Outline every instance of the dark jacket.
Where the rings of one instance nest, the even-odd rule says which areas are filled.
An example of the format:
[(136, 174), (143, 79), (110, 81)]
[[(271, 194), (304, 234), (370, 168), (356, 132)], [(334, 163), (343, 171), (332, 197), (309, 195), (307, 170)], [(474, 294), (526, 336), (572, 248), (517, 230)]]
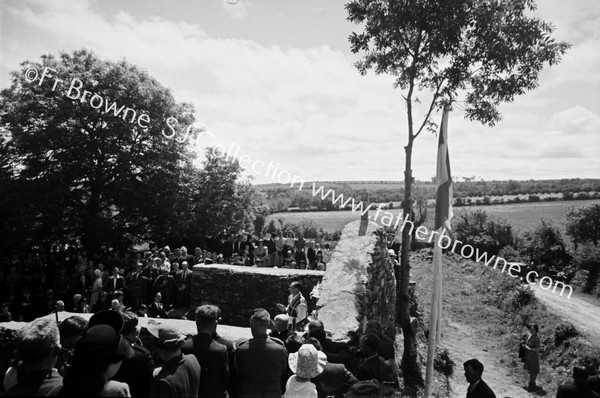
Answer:
[(467, 398), (496, 398), (495, 394), (494, 393), (488, 385), (482, 380), (480, 380), (476, 387), (472, 391), (468, 391), (466, 397)]
[(377, 379), (379, 383), (383, 383), (383, 365), (385, 361), (381, 356), (375, 355), (367, 360), (363, 366), (359, 370), (357, 376), (358, 380), (364, 380)]
[(62, 378), (56, 369), (49, 369), (45, 370), (36, 370), (27, 372), (22, 375), (18, 384), (1, 395), (3, 396), (46, 396), (52, 391), (62, 386)]
[(287, 352), (283, 344), (280, 340), (269, 337), (265, 334), (253, 336), (253, 339), (244, 340), (238, 344), (235, 353), (236, 362), (238, 367), (238, 375), (237, 379), (238, 397), (275, 397), (280, 398), (282, 394), (281, 387), (281, 380), (282, 374), (285, 370), (287, 362)]
[(323, 372), (319, 375), (310, 381), (315, 384), (319, 398), (325, 398), (329, 396), (342, 397), (345, 393), (349, 391), (350, 387), (358, 381), (351, 372), (348, 371), (343, 364), (336, 364), (328, 362), (325, 366)]
[(556, 398), (600, 398), (600, 395), (591, 390), (587, 384), (579, 385), (572, 383), (558, 386)]
[(162, 302), (162, 305), (160, 309), (155, 301), (148, 308), (148, 316), (154, 318), (166, 318), (168, 317), (165, 306)]
[(149, 351), (141, 345), (133, 344), (132, 346), (134, 354), (132, 357), (124, 359), (118, 371), (112, 379), (113, 380), (123, 382), (129, 384), (130, 392), (132, 397), (145, 397), (149, 396), (153, 373), (155, 367), (153, 359)]
[(596, 376), (590, 376), (587, 380), (587, 384), (592, 390), (598, 394), (600, 394), (600, 376), (598, 375), (594, 375)]
[(216, 333), (213, 334), (213, 339), (217, 342), (225, 346), (226, 346), (228, 355), (229, 364), (228, 368), (229, 372), (229, 382), (228, 389), (230, 397), (234, 397), (234, 382), (237, 378), (237, 366), (234, 353), (235, 349), (235, 344), (231, 341), (220, 336)]
[(165, 364), (152, 383), (150, 397), (197, 397), (200, 383), (201, 371), (200, 365), (194, 355), (183, 355), (174, 358)]
[(211, 335), (201, 333), (188, 340), (182, 348), (182, 352), (186, 354), (193, 354), (199, 362), (202, 370), (199, 393), (203, 397), (224, 397), (229, 383), (229, 364), (227, 347), (213, 340)]

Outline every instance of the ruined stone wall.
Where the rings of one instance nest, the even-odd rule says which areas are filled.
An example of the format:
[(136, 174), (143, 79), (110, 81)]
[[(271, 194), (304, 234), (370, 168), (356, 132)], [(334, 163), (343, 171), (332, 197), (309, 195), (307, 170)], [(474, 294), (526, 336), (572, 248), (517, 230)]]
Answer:
[(340, 341), (347, 340), (348, 331), (357, 331), (362, 332), (367, 320), (376, 319), (382, 323), (385, 333), (391, 336), (395, 336), (395, 316), (396, 286), (393, 267), (388, 255), (381, 227), (373, 222), (369, 222), (364, 236), (359, 236), (360, 220), (346, 225), (342, 233), (342, 237), (335, 250), (320, 288), (320, 296), (317, 303), (318, 317), (324, 323), (326, 330), (332, 333), (332, 339)]
[(309, 313), (315, 308), (315, 301), (308, 298), (314, 286), (321, 281), (325, 273), (324, 271), (295, 270), (291, 269), (261, 268), (216, 264), (206, 265), (200, 264), (193, 267), (192, 291), (192, 307), (207, 303), (218, 305), (222, 312), (222, 323), (229, 325), (245, 327), (249, 325), (250, 312), (254, 309), (260, 307), (267, 309), (273, 316), (279, 312), (276, 307), (277, 302), (287, 305), (290, 282), (299, 281), (302, 285), (301, 291), (307, 300)]

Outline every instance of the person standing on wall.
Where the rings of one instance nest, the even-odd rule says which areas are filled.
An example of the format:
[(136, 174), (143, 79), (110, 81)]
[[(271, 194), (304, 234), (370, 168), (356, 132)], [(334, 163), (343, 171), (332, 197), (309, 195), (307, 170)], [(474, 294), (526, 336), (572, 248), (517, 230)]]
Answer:
[(294, 331), (298, 327), (307, 322), (307, 303), (300, 290), (301, 286), (300, 282), (296, 281), (291, 283), (289, 288), (290, 294), (288, 298), (288, 306), (286, 307), (281, 304), (277, 304), (277, 308), (283, 312), (287, 313), (289, 317), (289, 323), (288, 328)]
[(538, 331), (539, 329), (537, 324), (527, 324), (526, 326), (529, 332), (524, 345), (525, 350), (524, 357), (524, 369), (529, 371), (530, 377), (529, 384), (526, 391), (534, 391), (537, 387), (535, 381), (539, 373), (540, 368), (539, 357), (540, 340), (538, 336)]

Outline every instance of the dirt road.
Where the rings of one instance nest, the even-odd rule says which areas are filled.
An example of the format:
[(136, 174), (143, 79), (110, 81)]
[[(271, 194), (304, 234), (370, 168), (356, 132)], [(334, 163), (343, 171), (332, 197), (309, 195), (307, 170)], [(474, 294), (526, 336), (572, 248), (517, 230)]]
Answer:
[(576, 329), (590, 337), (589, 341), (600, 341), (600, 304), (593, 298), (582, 297), (576, 293), (572, 294), (570, 300), (564, 294), (562, 297), (554, 293), (550, 290), (543, 290), (537, 284), (532, 286), (537, 297), (548, 307), (549, 311), (570, 322), (574, 325)]
[(454, 376), (451, 380), (452, 390), (449, 398), (464, 398), (468, 384), (465, 379), (462, 363), (471, 358), (477, 358), (484, 364), (485, 368), (483, 378), (493, 390), (498, 398), (516, 398), (535, 397), (535, 394), (531, 394), (521, 388), (527, 384), (525, 371), (520, 379), (512, 374), (505, 363), (501, 362), (502, 357), (498, 355), (498, 349), (490, 341), (473, 334), (472, 327), (454, 322), (448, 319), (445, 326), (445, 336), (443, 346), (450, 351), (453, 359), (457, 365)]

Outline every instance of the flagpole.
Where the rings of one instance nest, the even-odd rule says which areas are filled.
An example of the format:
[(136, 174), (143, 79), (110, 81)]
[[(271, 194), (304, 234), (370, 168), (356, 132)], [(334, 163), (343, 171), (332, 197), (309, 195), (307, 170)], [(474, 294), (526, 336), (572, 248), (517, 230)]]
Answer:
[(445, 228), (451, 228), (449, 223), (452, 216), (452, 183), (448, 156), (447, 137), (447, 124), (449, 107), (445, 106), (443, 112), (439, 138), (437, 160), (436, 183), (437, 187), (436, 198), (435, 228), (438, 238), (434, 240), (433, 273), (432, 294), (428, 341), (425, 387), (425, 398), (431, 398), (434, 370), (435, 349), (441, 340), (442, 283), (443, 272), (442, 269), (442, 249), (440, 245)]
[[(432, 300), (431, 303), (432, 306), (430, 314), (427, 357), (425, 388), (425, 398), (429, 398), (431, 395), (432, 391), (431, 391), (433, 379), (433, 367), (435, 355), (436, 341), (438, 330), (439, 308), (439, 295), (441, 287), (439, 284), (440, 280), (441, 262), (441, 248), (435, 241), (434, 246), (433, 273)], [(441, 232), (442, 228), (437, 231)]]

